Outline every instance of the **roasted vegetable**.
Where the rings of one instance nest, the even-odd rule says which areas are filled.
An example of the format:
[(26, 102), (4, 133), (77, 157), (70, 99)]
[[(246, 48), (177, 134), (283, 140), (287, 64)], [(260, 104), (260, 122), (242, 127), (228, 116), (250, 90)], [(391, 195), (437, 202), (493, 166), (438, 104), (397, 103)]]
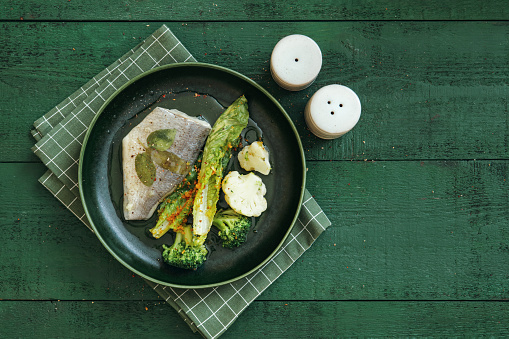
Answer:
[(162, 255), (163, 259), (167, 264), (184, 269), (192, 269), (194, 270), (201, 266), (205, 261), (207, 257), (208, 251), (204, 244), (207, 236), (195, 236), (190, 225), (185, 225), (180, 228), (176, 229), (176, 236), (173, 245), (170, 247), (163, 245), (164, 250)]
[(232, 146), (248, 123), (249, 114), (247, 106), (247, 100), (243, 95), (226, 109), (214, 124), (205, 144), (198, 181), (196, 186), (197, 190), (193, 206), (193, 231), (195, 235), (205, 235), (209, 232), (216, 210), (216, 206), (219, 196), (225, 163), (225, 157), (227, 157)]
[(260, 216), (267, 208), (267, 202), (264, 196), (266, 193), (266, 187), (260, 178), (252, 172), (246, 175), (242, 175), (235, 171), (231, 171), (224, 179), (222, 185), (223, 191), (225, 194), (225, 199), (229, 206), (238, 213), (247, 216)]
[(154, 238), (159, 238), (165, 234), (169, 230), (174, 230), (185, 222), (191, 212), (196, 192), (195, 184), (199, 170), (197, 165), (199, 165), (201, 160), (201, 153), (195, 165), (184, 179), (170, 195), (163, 201), (158, 210), (159, 216), (157, 223), (150, 231)]
[(269, 154), (261, 141), (257, 141), (243, 148), (241, 152), (239, 152), (238, 157), (239, 163), (242, 168), (247, 171), (256, 171), (264, 175), (268, 175), (271, 169), (269, 161)]
[(221, 210), (217, 212), (213, 220), (213, 226), (217, 227), (219, 231), (218, 234), (222, 241), (222, 246), (226, 248), (233, 248), (239, 246), (246, 241), (247, 235), (252, 223), (250, 218), (237, 213), (231, 209)]

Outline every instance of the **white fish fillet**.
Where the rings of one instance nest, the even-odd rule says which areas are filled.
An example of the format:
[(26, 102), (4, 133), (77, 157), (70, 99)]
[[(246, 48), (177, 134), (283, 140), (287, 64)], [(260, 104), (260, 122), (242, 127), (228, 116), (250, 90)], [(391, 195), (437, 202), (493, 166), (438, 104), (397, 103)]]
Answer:
[(173, 153), (191, 165), (195, 162), (200, 150), (203, 146), (211, 128), (210, 124), (205, 121), (197, 119), (175, 109), (170, 110), (158, 107), (151, 112), (142, 122), (131, 130), (122, 141), (123, 179), (124, 195), (123, 200), (124, 216), (126, 220), (145, 220), (151, 217), (161, 200), (167, 195), (172, 192), (183, 179), (186, 174), (177, 174), (156, 165), (156, 179), (151, 186), (145, 186), (138, 177), (135, 167), (135, 159), (137, 155), (145, 151), (147, 136), (154, 131), (162, 129), (176, 129), (177, 133), (174, 142), (167, 151)]

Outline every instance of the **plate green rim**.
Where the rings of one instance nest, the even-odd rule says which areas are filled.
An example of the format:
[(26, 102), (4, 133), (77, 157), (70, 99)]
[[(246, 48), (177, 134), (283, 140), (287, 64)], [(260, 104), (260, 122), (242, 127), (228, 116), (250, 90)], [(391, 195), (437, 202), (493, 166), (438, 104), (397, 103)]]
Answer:
[[(251, 274), (265, 265), (280, 249), (288, 237), (296, 222), (301, 209), (304, 195), (306, 179), (306, 162), (302, 143), (295, 126), (284, 109), (274, 97), (266, 90), (254, 81), (239, 72), (220, 66), (206, 63), (194, 62), (185, 62), (172, 64), (156, 67), (141, 74), (135, 77), (116, 90), (105, 102), (98, 111), (91, 123), (84, 138), (80, 153), (79, 163), (78, 180), (80, 196), (83, 207), (88, 220), (95, 234), (106, 249), (115, 259), (132, 272), (148, 280), (164, 286), (179, 288), (186, 288), (190, 289), (215, 287), (233, 282)], [(128, 264), (113, 251), (102, 237), (94, 222), (90, 216), (88, 208), (82, 188), (82, 169), (83, 159), (89, 137), (94, 126), (99, 117), (114, 98), (122, 92), (126, 88), (135, 82), (148, 75), (166, 69), (178, 67), (201, 67), (214, 69), (229, 73), (245, 81), (260, 91), (272, 101), (283, 115), (291, 127), (298, 144), (301, 155), (302, 163), (302, 177), (301, 188), (298, 207), (290, 226), (278, 245), (271, 254), (259, 264), (247, 272), (236, 277), (223, 281), (217, 283), (201, 285), (185, 285), (173, 284), (155, 279), (133, 268)]]

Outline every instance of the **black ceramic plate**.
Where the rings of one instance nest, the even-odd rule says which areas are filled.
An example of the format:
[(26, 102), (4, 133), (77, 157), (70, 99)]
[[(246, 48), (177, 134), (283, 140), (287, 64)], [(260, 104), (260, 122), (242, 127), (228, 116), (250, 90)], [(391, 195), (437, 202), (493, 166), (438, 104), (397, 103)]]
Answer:
[[(79, 175), (80, 193), (87, 216), (97, 236), (110, 253), (130, 270), (154, 282), (175, 287), (195, 288), (216, 286), (239, 279), (260, 267), (279, 249), (291, 230), (300, 210), (305, 182), (305, 162), (302, 146), (295, 128), (284, 110), (271, 95), (253, 81), (238, 73), (218, 66), (196, 63), (188, 63), (165, 66), (144, 73), (121, 88), (108, 100), (94, 120), (85, 138), (80, 158)], [(156, 240), (150, 237), (147, 232), (155, 224), (156, 214), (148, 221), (126, 222), (122, 216), (122, 194), (121, 140), (133, 127), (143, 119), (151, 107), (160, 106), (179, 109), (192, 116), (202, 115), (212, 125), (223, 110), (241, 95), (245, 95), (248, 100), (252, 128), (247, 137), (252, 139), (261, 137), (270, 151), (270, 159), (273, 170), (268, 176), (261, 176), (267, 187), (268, 208), (256, 222), (245, 243), (234, 251), (220, 247), (214, 227), (208, 238), (209, 257), (203, 266), (194, 271), (175, 268), (164, 263), (161, 258), (162, 244), (172, 245), (173, 235), (171, 231), (160, 239)]]

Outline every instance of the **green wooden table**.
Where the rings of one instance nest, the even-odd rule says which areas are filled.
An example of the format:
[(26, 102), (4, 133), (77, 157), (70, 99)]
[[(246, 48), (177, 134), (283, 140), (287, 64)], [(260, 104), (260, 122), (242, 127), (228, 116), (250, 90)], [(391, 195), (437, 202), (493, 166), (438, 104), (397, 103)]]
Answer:
[[(165, 337), (186, 338), (194, 336), (185, 323), (142, 279), (128, 271), (107, 252), (92, 233), (36, 181), (46, 170), (30, 149), (34, 142), (28, 130), (34, 121), (163, 24), (167, 25), (199, 61), (226, 66), (249, 76), (276, 97), (291, 116), (302, 139), (307, 159), (307, 186), (333, 223), (301, 258), (240, 316), (223, 337), (274, 338), (377, 336), (503, 336), (509, 334), (509, 103), (509, 10), (506, 1), (396, 1), (386, 4), (370, 0), (342, 2), (311, 0), (298, 2), (238, 0), (234, 5), (226, 1), (123, 1), (35, 0), (17, 1), (1, 0), (0, 5), (0, 223), (3, 237), (0, 255), (0, 337)], [(303, 117), (304, 106), (315, 90), (332, 83), (344, 84), (359, 94), (363, 107), (361, 119), (353, 130), (337, 140), (327, 141), (316, 138), (307, 129)], [(274, 45), (284, 36), (296, 33), (309, 35), (321, 46), (324, 65), (315, 83), (301, 92), (289, 92), (278, 87), (270, 77), (269, 58)]]

